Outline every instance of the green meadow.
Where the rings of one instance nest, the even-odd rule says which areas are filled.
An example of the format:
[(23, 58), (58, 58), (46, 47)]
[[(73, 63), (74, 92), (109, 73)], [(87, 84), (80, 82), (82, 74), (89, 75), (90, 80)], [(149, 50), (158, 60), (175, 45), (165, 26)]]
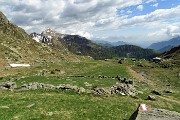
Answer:
[[(100, 60), (95, 60), (80, 62), (65, 62), (53, 64), (52, 63), (41, 65), (35, 65), (30, 68), (16, 68), (2, 69), (2, 71), (5, 75), (3, 77), (0, 82), (2, 83), (10, 80), (15, 81), (18, 87), (22, 85), (34, 82), (50, 84), (54, 85), (65, 84), (75, 85), (79, 87), (83, 87), (89, 89), (93, 88), (94, 86), (102, 88), (108, 88), (114, 85), (118, 80), (114, 78), (108, 78), (108, 76), (114, 77), (119, 76), (134, 80), (136, 89), (140, 93), (135, 97), (126, 96), (118, 95), (95, 95), (88, 93), (79, 93), (72, 91), (44, 90), (29, 90), (25, 91), (11, 90), (0, 90), (0, 119), (3, 120), (73, 120), (85, 120), (83, 119), (97, 120), (101, 119), (106, 120), (112, 119), (113, 120), (128, 120), (132, 114), (137, 108), (140, 103), (146, 103), (149, 107), (166, 109), (174, 111), (180, 112), (179, 78), (177, 76), (178, 72), (179, 74), (178, 68), (168, 68), (164, 69), (153, 63), (144, 60), (134, 61), (127, 59), (123, 61), (123, 64), (118, 64), (118, 60), (106, 60), (108, 61)], [(154, 95), (157, 99), (154, 101), (145, 100), (148, 95)], [(162, 94), (161, 96), (155, 95), (150, 92), (153, 90), (157, 90)], [(144, 72), (145, 75), (143, 76), (136, 72)], [(167, 90), (172, 92), (170, 94), (163, 92)], [(107, 76), (107, 78), (100, 78), (97, 76)], [(83, 77), (75, 77), (77, 76), (85, 76)], [(143, 66), (139, 66), (140, 63)], [(137, 78), (142, 78), (141, 80)], [(7, 74), (11, 73), (12, 75)]]

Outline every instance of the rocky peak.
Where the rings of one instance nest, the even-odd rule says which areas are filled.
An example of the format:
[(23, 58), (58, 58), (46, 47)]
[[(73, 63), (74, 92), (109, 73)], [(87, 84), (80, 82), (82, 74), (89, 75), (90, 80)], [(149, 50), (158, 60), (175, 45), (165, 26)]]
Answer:
[(49, 28), (47, 29), (41, 33), (43, 35), (49, 39), (51, 39), (56, 36), (56, 31), (52, 30), (54, 29)]
[(39, 34), (35, 32), (31, 33), (30, 35), (32, 38), (33, 39), (37, 42), (49, 44), (51, 43), (51, 39), (53, 39), (42, 34)]
[(2, 26), (4, 24), (8, 24), (8, 20), (4, 14), (0, 11), (0, 26)]

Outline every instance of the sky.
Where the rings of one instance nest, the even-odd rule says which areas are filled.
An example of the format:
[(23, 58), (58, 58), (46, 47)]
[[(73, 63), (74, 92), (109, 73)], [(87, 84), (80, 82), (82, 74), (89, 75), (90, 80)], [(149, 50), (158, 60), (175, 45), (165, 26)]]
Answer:
[(140, 45), (146, 47), (152, 43), (167, 40), (179, 35), (180, 35), (180, 0), (0, 0), (0, 9), (7, 17), (10, 21), (16, 24), (24, 29), (29, 33), (36, 32), (40, 33), (46, 29), (51, 28), (60, 33), (67, 34), (75, 34), (80, 35), (92, 40), (102, 40), (114, 42), (117, 41), (123, 41), (129, 43)]

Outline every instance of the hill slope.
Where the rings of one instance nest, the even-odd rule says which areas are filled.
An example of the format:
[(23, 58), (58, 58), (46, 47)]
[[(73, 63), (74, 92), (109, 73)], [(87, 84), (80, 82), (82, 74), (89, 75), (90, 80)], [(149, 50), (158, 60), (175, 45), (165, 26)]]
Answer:
[(0, 14), (0, 57), (0, 61), (4, 63), (4, 64), (9, 63), (31, 63), (40, 62), (38, 63), (45, 62), (52, 62), (64, 60), (67, 61), (73, 60), (77, 60), (79, 58), (66, 50), (64, 49), (58, 50), (60, 49), (53, 48), (49, 46), (44, 44), (38, 43), (36, 41), (32, 40), (30, 36), (21, 28), (11, 23), (5, 16), (1, 11)]
[(140, 58), (144, 58), (149, 59), (154, 57), (158, 55), (159, 54), (158, 52), (151, 49), (145, 49), (138, 46), (132, 45), (121, 45), (123, 46), (112, 47), (113, 50), (115, 54), (119, 57), (129, 57)]
[(73, 53), (81, 55), (90, 56), (94, 58), (95, 59), (99, 59), (112, 58), (111, 50), (107, 47), (100, 45), (97, 44), (92, 42), (84, 37), (83, 37), (76, 35), (65, 35), (64, 37), (59, 39), (66, 48)]
[(180, 46), (178, 46), (171, 49), (171, 50), (166, 52), (161, 55), (161, 57), (166, 58), (164, 59), (168, 59), (172, 58), (170, 59), (180, 60)]
[(159, 51), (162, 53), (170, 50), (175, 46), (167, 45), (169, 46), (166, 46), (158, 50)]

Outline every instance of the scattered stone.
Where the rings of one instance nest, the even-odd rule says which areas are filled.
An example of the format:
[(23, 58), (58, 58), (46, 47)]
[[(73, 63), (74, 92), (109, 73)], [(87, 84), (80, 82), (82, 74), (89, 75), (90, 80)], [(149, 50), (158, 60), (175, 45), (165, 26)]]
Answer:
[(34, 103), (29, 105), (28, 104), (27, 108), (30, 108), (34, 106), (36, 104)]
[(138, 94), (145, 94), (141, 91), (138, 91)]
[(133, 80), (129, 80), (131, 79), (123, 81), (127, 84), (129, 84), (133, 85), (134, 84)]
[(17, 87), (16, 83), (15, 82), (7, 81), (9, 82), (1, 83), (0, 85), (0, 89), (13, 89)]
[(167, 91), (169, 90), (163, 92), (167, 93), (172, 93), (172, 91)]
[(155, 101), (156, 99), (154, 96), (150, 95), (149, 95), (146, 100), (150, 100)]
[(137, 94), (136, 90), (134, 86), (130, 84), (121, 83), (117, 83), (117, 84), (111, 87), (110, 90), (112, 94), (116, 93), (114, 94), (120, 94), (125, 95), (123, 94), (130, 96), (135, 96)]
[(118, 62), (119, 64), (123, 64), (122, 60), (119, 60)]
[(9, 106), (0, 106), (0, 108), (5, 109), (9, 109)]
[[(132, 80), (129, 80), (125, 78), (123, 80), (126, 82), (122, 83), (117, 82), (116, 84), (109, 88), (98, 88), (97, 86), (93, 86), (90, 84), (86, 82), (84, 84), (87, 86), (91, 86), (91, 89), (86, 89), (82, 87), (75, 86), (68, 84), (61, 84), (57, 86), (55, 86), (50, 84), (38, 83), (36, 82), (32, 83), (24, 84), (18, 89), (21, 90), (34, 90), (38, 89), (51, 90), (70, 90), (80, 93), (91, 93), (99, 95), (114, 94), (118, 94), (131, 96), (133, 96), (131, 97), (136, 96), (137, 92), (135, 88)], [(102, 77), (106, 77), (108, 76), (104, 76)]]
[(84, 82), (85, 86), (90, 87), (93, 85), (87, 82)]
[(51, 116), (55, 113), (51, 112), (46, 113), (49, 115), (47, 116)]
[(119, 81), (121, 81), (120, 75), (119, 77), (117, 74), (116, 79)]
[(111, 91), (108, 90), (103, 88), (95, 88), (93, 91), (94, 94), (99, 95), (111, 94)]
[(153, 90), (151, 93), (158, 95), (160, 95), (162, 94), (157, 91), (157, 90)]
[(82, 87), (80, 87), (78, 92), (81, 93), (85, 93), (87, 91)]

